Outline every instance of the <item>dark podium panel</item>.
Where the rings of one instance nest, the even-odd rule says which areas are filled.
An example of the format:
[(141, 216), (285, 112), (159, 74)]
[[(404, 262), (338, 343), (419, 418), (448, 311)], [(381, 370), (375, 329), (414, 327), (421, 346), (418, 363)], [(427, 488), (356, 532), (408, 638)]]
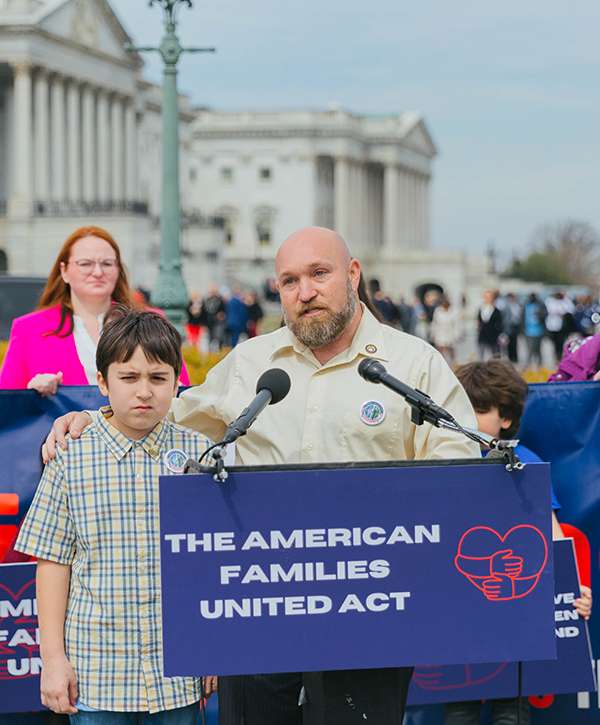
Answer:
[(413, 667), (360, 670), (346, 670), (304, 673), (303, 680), (306, 691), (306, 703), (303, 708), (303, 725), (364, 725), (365, 720), (381, 725), (400, 725), (404, 711)]

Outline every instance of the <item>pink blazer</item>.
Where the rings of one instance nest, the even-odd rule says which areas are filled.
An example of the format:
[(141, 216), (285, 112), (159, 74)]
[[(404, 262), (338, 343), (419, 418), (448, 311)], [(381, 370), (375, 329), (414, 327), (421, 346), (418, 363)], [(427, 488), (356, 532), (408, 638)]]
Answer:
[[(56, 329), (60, 321), (60, 304), (52, 308), (33, 312), (17, 318), (13, 321), (8, 348), (0, 372), (0, 388), (9, 389), (26, 388), (29, 381), (37, 374), (62, 372), (64, 385), (89, 385), (87, 378), (78, 356), (73, 335), (62, 337), (55, 335), (43, 335)], [(189, 378), (184, 362), (180, 381), (181, 385), (189, 385)]]

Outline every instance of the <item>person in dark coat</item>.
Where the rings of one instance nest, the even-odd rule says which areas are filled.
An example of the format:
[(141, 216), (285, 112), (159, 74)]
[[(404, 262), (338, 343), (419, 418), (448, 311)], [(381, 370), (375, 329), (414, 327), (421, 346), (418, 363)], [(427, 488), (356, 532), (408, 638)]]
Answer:
[(501, 312), (494, 306), (494, 296), (492, 290), (485, 290), (483, 294), (483, 304), (479, 310), (477, 319), (478, 331), (479, 356), (481, 360), (485, 359), (488, 353), (493, 356), (499, 353), (500, 349), (498, 341), (498, 337), (502, 331), (502, 317)]

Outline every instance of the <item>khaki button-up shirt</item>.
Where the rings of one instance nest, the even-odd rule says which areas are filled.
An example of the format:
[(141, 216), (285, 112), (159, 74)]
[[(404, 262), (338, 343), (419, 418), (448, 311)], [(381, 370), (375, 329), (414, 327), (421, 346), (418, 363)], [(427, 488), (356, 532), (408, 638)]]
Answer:
[(172, 405), (170, 416), (175, 422), (194, 428), (216, 441), (221, 439), (228, 424), (235, 420), (256, 395), (256, 383), (261, 374), (271, 367), (283, 368), (291, 377), (291, 389), (286, 398), (262, 412), (247, 433), (237, 441), (236, 464), (245, 465), (480, 457), (479, 446), (459, 434), (434, 427), (427, 423), (417, 427), (410, 421), (411, 409), (403, 398), (383, 386), (370, 383), (360, 377), (356, 369), (363, 358), (370, 357), (382, 361), (390, 374), (430, 395), (435, 403), (445, 408), (464, 426), (477, 428), (474, 411), (463, 389), (440, 354), (420, 339), (381, 324), (364, 308), (362, 319), (350, 347), (324, 365), (286, 328), (250, 340), (239, 345), (220, 363), (211, 370), (203, 384), (184, 392)]

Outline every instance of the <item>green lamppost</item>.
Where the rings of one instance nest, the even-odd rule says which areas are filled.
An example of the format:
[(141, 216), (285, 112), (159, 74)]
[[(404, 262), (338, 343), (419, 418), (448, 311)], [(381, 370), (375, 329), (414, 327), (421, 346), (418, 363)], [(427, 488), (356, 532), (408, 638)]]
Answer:
[(136, 47), (130, 44), (124, 46), (127, 51), (148, 52), (157, 51), (162, 57), (164, 65), (162, 120), (163, 165), (162, 174), (162, 205), (160, 225), (161, 237), (159, 268), (159, 276), (151, 296), (152, 305), (162, 308), (182, 333), (185, 313), (188, 303), (188, 297), (181, 269), (180, 227), (179, 162), (179, 117), (177, 83), (177, 64), (182, 52), (214, 52), (215, 48), (183, 48), (175, 32), (177, 23), (176, 18), (179, 7), (184, 3), (192, 8), (192, 0), (149, 0), (150, 7), (157, 4), (163, 8), (166, 28), (166, 32), (159, 47)]

